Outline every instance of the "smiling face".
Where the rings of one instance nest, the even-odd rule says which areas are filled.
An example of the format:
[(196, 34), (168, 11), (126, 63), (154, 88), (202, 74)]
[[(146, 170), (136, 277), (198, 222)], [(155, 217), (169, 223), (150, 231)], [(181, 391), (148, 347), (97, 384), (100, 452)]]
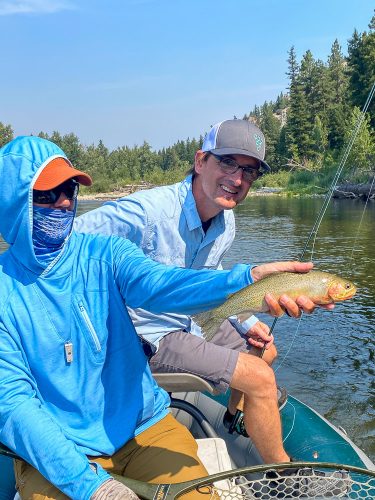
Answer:
[[(232, 209), (242, 201), (246, 196), (253, 182), (243, 179), (243, 173), (242, 169), (238, 169), (235, 173), (231, 174), (225, 173), (221, 168), (217, 159), (211, 154), (198, 151), (195, 157), (195, 174), (193, 184), (193, 192), (199, 214), (202, 221), (206, 221), (215, 216), (223, 210)], [(244, 155), (232, 155), (231, 157), (241, 166), (252, 166), (256, 169), (259, 165), (258, 160)]]

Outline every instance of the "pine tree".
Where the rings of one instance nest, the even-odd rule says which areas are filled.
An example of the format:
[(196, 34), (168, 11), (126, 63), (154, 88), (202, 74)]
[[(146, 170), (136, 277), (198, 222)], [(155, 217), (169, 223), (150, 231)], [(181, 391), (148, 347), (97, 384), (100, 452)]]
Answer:
[(287, 123), (282, 135), (282, 146), (281, 146), (283, 158), (283, 162), (286, 163), (291, 159), (297, 161), (298, 159), (297, 135), (298, 123), (299, 119), (297, 102), (303, 99), (300, 95), (300, 87), (298, 86), (297, 79), (299, 72), (299, 68), (294, 47), (293, 45), (288, 53), (288, 70), (286, 73), (289, 78), (289, 105)]
[(327, 78), (329, 83), (330, 101), (337, 103), (343, 103), (345, 99), (348, 85), (348, 78), (346, 70), (346, 62), (341, 50), (341, 46), (336, 38), (331, 48), (331, 52), (328, 58), (328, 69)]
[[(362, 109), (366, 101), (370, 91), (375, 81), (375, 17), (374, 15), (369, 24), (369, 33), (365, 32), (360, 34), (355, 30), (352, 37), (349, 41), (348, 48), (348, 68), (350, 80), (349, 91), (349, 96), (353, 106), (357, 106)], [(373, 99), (368, 111), (370, 113), (373, 126), (375, 125), (375, 100)]]
[(100, 139), (98, 143), (97, 150), (98, 154), (104, 158), (104, 159), (108, 158), (109, 152), (108, 148), (104, 145), (103, 141)]
[(288, 157), (287, 161), (292, 160), (296, 162), (300, 162), (305, 160), (311, 150), (311, 134), (312, 128), (311, 117), (309, 109), (306, 90), (308, 89), (307, 72), (306, 70), (307, 64), (305, 64), (304, 73), (302, 71), (302, 66), (297, 73), (298, 66), (295, 60), (295, 55), (293, 46), (289, 54), (289, 67), (288, 74), (290, 78), (290, 104), (288, 112), (288, 118), (285, 133), (285, 143)]
[[(370, 116), (367, 114), (351, 150), (347, 162), (347, 169), (355, 170), (357, 176), (357, 180), (366, 181), (374, 174), (375, 168), (375, 139), (371, 133)], [(361, 113), (361, 111), (358, 107), (354, 107), (353, 109), (345, 131), (345, 142), (349, 143)]]
[(0, 123), (0, 147), (4, 146), (6, 144), (11, 141), (14, 137), (14, 133), (12, 128), (11, 125), (6, 125), (1, 122)]
[(265, 136), (266, 142), (266, 158), (268, 163), (272, 165), (274, 170), (278, 169), (277, 167), (279, 164), (278, 146), (281, 126), (280, 121), (273, 113), (274, 103), (266, 103), (261, 107), (261, 112), (260, 127)]
[(348, 78), (345, 59), (341, 51), (341, 48), (336, 38), (331, 49), (331, 53), (328, 59), (328, 69), (327, 76), (329, 104), (328, 103), (327, 117), (328, 119), (327, 124), (329, 147), (333, 149), (339, 149), (343, 146), (345, 125), (345, 121), (350, 112), (347, 100)]
[(288, 70), (286, 73), (290, 80), (289, 89), (291, 89), (291, 87), (294, 83), (299, 72), (299, 66), (297, 61), (296, 54), (294, 46), (292, 46), (288, 53)]
[(251, 112), (250, 110), (249, 116), (248, 114), (247, 120), (259, 125), (261, 120), (261, 107), (257, 105), (256, 104)]
[(150, 145), (145, 141), (144, 141), (143, 145), (137, 149), (137, 153), (138, 159), (140, 166), (140, 174), (142, 179), (147, 180), (147, 176), (156, 169), (160, 168), (159, 159), (155, 153), (151, 151)]
[(310, 156), (314, 163), (314, 169), (319, 170), (322, 165), (322, 163), (327, 146), (328, 142), (327, 136), (327, 132), (319, 116), (315, 116), (314, 126), (312, 131), (313, 145), (313, 154)]
[(288, 106), (289, 102), (289, 97), (281, 92), (278, 96), (275, 102), (274, 108), (274, 112), (285, 109)]
[(49, 140), (49, 137), (47, 133), (41, 131), (38, 133), (38, 137), (48, 140)]
[(161, 167), (164, 170), (169, 170), (177, 168), (179, 164), (179, 159), (177, 154), (175, 150), (171, 147), (167, 148), (162, 162)]
[(52, 137), (51, 140), (57, 143), (65, 153), (71, 162), (76, 168), (80, 168), (82, 160), (83, 154), (83, 147), (78, 138), (74, 133), (69, 133), (62, 137), (58, 134), (62, 139), (58, 138), (59, 142), (56, 142)]
[(63, 144), (63, 139), (61, 134), (57, 131), (53, 131), (51, 136), (50, 136), (49, 140), (53, 142), (58, 146), (61, 148), (62, 148)]
[(322, 61), (314, 59), (312, 53), (308, 50), (304, 55), (301, 64), (298, 78), (303, 88), (303, 91), (306, 97), (308, 108), (306, 111), (306, 117), (312, 128), (316, 117), (319, 116), (324, 124), (327, 120), (326, 116), (328, 104), (328, 87), (327, 70)]

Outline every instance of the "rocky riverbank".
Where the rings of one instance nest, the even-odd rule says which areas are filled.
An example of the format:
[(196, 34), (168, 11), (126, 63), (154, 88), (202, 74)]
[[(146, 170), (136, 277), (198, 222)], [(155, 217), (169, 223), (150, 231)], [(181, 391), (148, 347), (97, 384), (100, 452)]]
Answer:
[(88, 201), (102, 201), (113, 200), (124, 197), (137, 191), (149, 189), (155, 186), (150, 183), (144, 182), (144, 183), (128, 185), (124, 186), (119, 189), (109, 192), (95, 193), (79, 194), (79, 200)]
[[(144, 182), (144, 183), (128, 185), (124, 186), (119, 189), (109, 192), (82, 194), (79, 195), (79, 200), (88, 201), (100, 201), (115, 200), (141, 190), (149, 189), (156, 186), (150, 183)], [(375, 200), (375, 194), (374, 187), (370, 184), (359, 184), (357, 185), (351, 184), (338, 185), (333, 194), (333, 198), (351, 199), (358, 198)], [(286, 191), (282, 188), (262, 187), (260, 188), (249, 192), (248, 196), (263, 196), (278, 195)], [(316, 196), (325, 196), (321, 194)]]
[[(109, 192), (98, 193), (82, 194), (79, 195), (79, 200), (88, 201), (101, 201), (114, 200), (128, 195), (140, 190), (149, 189), (156, 186), (146, 182), (145, 183), (130, 185), (125, 186), (120, 189)], [(282, 192), (282, 188), (263, 187), (256, 190), (249, 192), (248, 196), (260, 196), (278, 194)]]
[(359, 198), (366, 199), (375, 200), (375, 194), (373, 185), (369, 183), (365, 184), (346, 184), (338, 185), (335, 190), (333, 194), (333, 198), (344, 198), (348, 199)]

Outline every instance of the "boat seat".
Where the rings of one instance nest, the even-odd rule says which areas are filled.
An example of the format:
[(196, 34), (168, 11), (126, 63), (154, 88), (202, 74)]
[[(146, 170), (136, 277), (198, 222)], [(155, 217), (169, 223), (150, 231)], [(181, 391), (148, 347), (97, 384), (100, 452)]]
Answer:
[(153, 377), (161, 387), (169, 393), (178, 392), (207, 392), (212, 395), (217, 395), (218, 393), (213, 386), (203, 379), (196, 375), (187, 373), (153, 373)]
[[(202, 431), (204, 436), (208, 438), (218, 438), (218, 434), (203, 413), (191, 403), (180, 397), (173, 397), (173, 393), (184, 393), (206, 392), (212, 395), (218, 394), (208, 382), (198, 376), (187, 373), (155, 373), (153, 376), (159, 385), (171, 395), (171, 408), (174, 409), (174, 413), (177, 417), (180, 411), (187, 413), (199, 426)], [(189, 428), (192, 423), (188, 421), (184, 421), (184, 418), (180, 416), (179, 420)]]

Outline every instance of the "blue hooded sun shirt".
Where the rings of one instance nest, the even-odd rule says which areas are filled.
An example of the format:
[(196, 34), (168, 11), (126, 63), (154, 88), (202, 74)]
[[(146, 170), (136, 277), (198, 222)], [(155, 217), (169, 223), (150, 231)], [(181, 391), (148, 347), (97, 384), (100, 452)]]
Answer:
[(52, 159), (65, 156), (62, 150), (49, 141), (36, 137), (19, 137), (0, 149), (0, 232), (10, 247), (0, 258), (0, 440), (40, 471), (47, 479), (72, 499), (88, 500), (94, 492), (110, 475), (99, 466), (93, 471), (87, 456), (111, 455), (132, 438), (163, 418), (169, 411), (169, 396), (153, 380), (147, 361), (125, 306), (138, 307), (157, 313), (168, 312), (195, 314), (219, 305), (231, 294), (251, 283), (249, 266), (237, 265), (231, 271), (191, 270), (165, 266), (150, 260), (134, 245), (123, 238), (80, 234), (72, 232), (55, 258), (49, 264), (36, 258), (32, 241), (32, 188), (39, 174)]

